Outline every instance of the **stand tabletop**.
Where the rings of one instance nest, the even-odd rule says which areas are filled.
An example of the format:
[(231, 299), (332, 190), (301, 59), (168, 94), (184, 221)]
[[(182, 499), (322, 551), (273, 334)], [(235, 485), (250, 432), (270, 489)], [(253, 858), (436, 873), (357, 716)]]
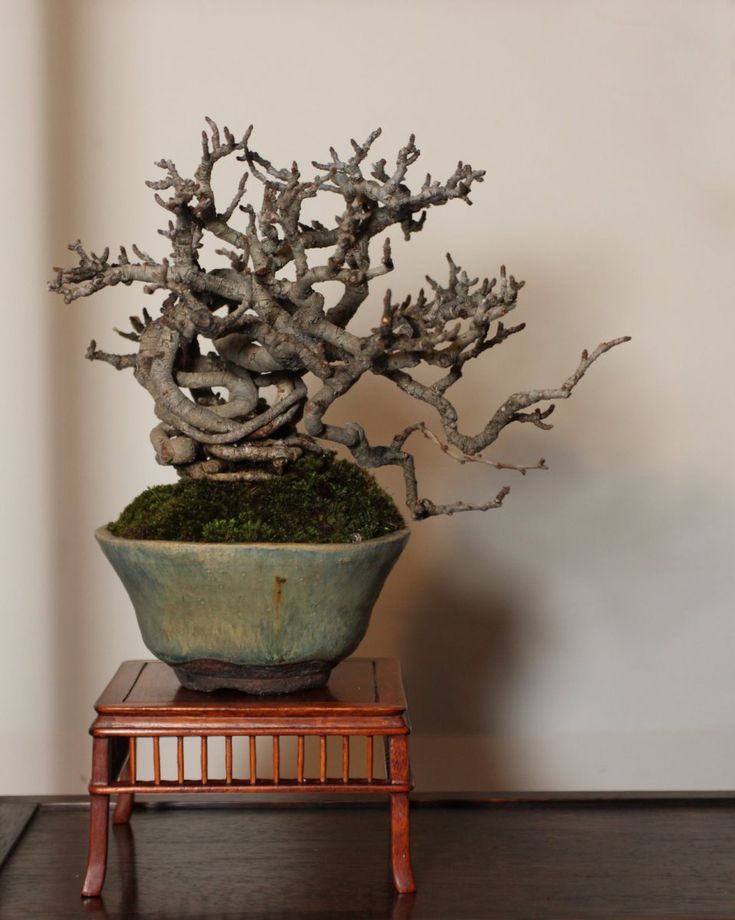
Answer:
[(397, 715), (406, 711), (406, 704), (398, 661), (390, 658), (350, 658), (336, 665), (325, 687), (290, 694), (258, 696), (223, 689), (208, 693), (187, 690), (180, 685), (172, 668), (160, 661), (146, 660), (124, 661), (96, 703), (95, 708), (100, 715), (147, 714), (211, 715), (216, 713), (232, 715), (310, 716), (345, 715), (358, 711), (365, 715)]

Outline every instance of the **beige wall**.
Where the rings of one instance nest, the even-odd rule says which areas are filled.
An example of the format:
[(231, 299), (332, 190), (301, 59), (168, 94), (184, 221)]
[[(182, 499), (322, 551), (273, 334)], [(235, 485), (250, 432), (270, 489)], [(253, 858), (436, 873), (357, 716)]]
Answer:
[[(92, 248), (132, 241), (160, 252), (159, 213), (143, 183), (161, 155), (192, 169), (205, 113), (239, 130), (254, 121), (256, 146), (277, 161), (306, 163), (382, 124), (380, 155), (390, 156), (413, 130), (424, 155), (416, 170), (448, 175), (459, 157), (489, 170), (470, 210), (458, 203), (431, 214), (426, 229), (409, 244), (393, 239), (397, 270), (375, 293), (416, 291), (425, 273), (443, 273), (446, 248), (473, 273), (494, 273), (502, 260), (527, 283), (520, 312), (529, 329), (469, 375), (458, 392), (467, 430), (478, 430), (486, 413), (516, 388), (559, 383), (576, 364), (581, 348), (625, 332), (635, 340), (595, 366), (571, 402), (558, 407), (554, 432), (509, 432), (493, 456), (518, 461), (546, 456), (552, 471), (521, 477), (459, 467), (417, 443), (428, 495), (480, 499), (507, 482), (514, 488), (502, 511), (416, 524), (410, 546), (379, 603), (363, 653), (401, 656), (414, 717), (415, 773), (423, 789), (615, 789), (732, 787), (735, 749), (733, 574), (733, 452), (731, 372), (735, 321), (733, 306), (733, 4), (711, 0), (627, 2), (297, 2), (4, 0), (2, 37), (5, 296), (2, 575), (0, 698), (3, 740), (14, 756), (0, 758), (0, 793), (79, 792), (87, 780), (90, 703), (119, 659), (145, 655), (127, 599), (90, 534), (146, 485), (172, 478), (154, 463), (146, 437), (153, 418), (147, 394), (110, 369), (81, 360), (88, 340), (116, 345), (111, 328), (142, 307), (141, 295), (120, 289), (67, 307), (43, 293), (49, 265), (65, 260), (64, 243), (80, 235)], [(415, 408), (398, 396), (376, 407), (388, 386), (378, 381), (355, 390), (336, 415), (367, 414), (374, 438), (388, 437), (414, 417)], [(398, 495), (399, 481), (389, 473), (382, 481)]]

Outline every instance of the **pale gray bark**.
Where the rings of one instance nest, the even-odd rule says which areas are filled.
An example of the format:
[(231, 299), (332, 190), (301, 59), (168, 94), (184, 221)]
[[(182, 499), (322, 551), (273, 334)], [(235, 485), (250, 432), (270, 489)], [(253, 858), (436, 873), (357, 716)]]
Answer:
[[(465, 364), (523, 330), (523, 324), (506, 327), (502, 321), (515, 307), (522, 284), (501, 268), (499, 279), (472, 279), (448, 256), (448, 280), (443, 284), (427, 276), (428, 291), (396, 303), (388, 290), (374, 330), (360, 337), (346, 327), (368, 299), (370, 281), (394, 269), (390, 240), (385, 238), (375, 260), (371, 240), (396, 225), (406, 240), (423, 228), (428, 209), (458, 199), (470, 204), (470, 192), (485, 174), (461, 162), (444, 183), (427, 175), (416, 192), (406, 184), (408, 170), (420, 155), (412, 135), (391, 166), (381, 158), (365, 173), (364, 164), (381, 130), (373, 131), (363, 144), (352, 141), (352, 155), (344, 159), (331, 147), (328, 161), (312, 163), (318, 173), (304, 180), (296, 163), (279, 169), (250, 146), (252, 127), (239, 139), (207, 118), (209, 130), (202, 133), (202, 157), (193, 178), (184, 178), (170, 160), (157, 161), (164, 177), (148, 184), (170, 219), (160, 232), (171, 244), (171, 253), (158, 261), (133, 245), (134, 262), (123, 247), (113, 263), (107, 249), (100, 255), (86, 252), (79, 240), (68, 247), (77, 254), (77, 265), (58, 269), (50, 288), (69, 302), (118, 284), (142, 283), (145, 294), (166, 293), (159, 317), (131, 317), (131, 330), (119, 334), (139, 345), (136, 353), (115, 355), (90, 346), (86, 356), (121, 369), (132, 368), (137, 381), (151, 394), (159, 421), (150, 436), (159, 463), (172, 465), (185, 477), (251, 481), (274, 476), (306, 451), (320, 452), (325, 441), (344, 445), (366, 469), (395, 464), (403, 469), (407, 504), (414, 518), (499, 507), (509, 489), (505, 486), (486, 502), (438, 505), (419, 495), (413, 458), (404, 445), (418, 431), (459, 463), (478, 462), (503, 470), (546, 469), (544, 461), (514, 465), (481, 455), (509, 424), (529, 422), (545, 430), (556, 400), (567, 399), (593, 362), (627, 336), (602, 343), (592, 353), (584, 352), (576, 370), (560, 386), (511, 394), (489, 417), (487, 424), (474, 436), (460, 432), (457, 410), (445, 394), (463, 375)], [(410, 396), (430, 405), (436, 412), (440, 435), (423, 423), (410, 424), (387, 445), (370, 445), (360, 424), (331, 425), (325, 418), (330, 406), (368, 372), (385, 377)], [(241, 203), (248, 189), (248, 172), (244, 173), (231, 199), (221, 210), (215, 201), (211, 175), (216, 162), (231, 155), (246, 163), (263, 192), (259, 207)], [(301, 221), (302, 203), (318, 194), (336, 195), (341, 209), (332, 227)], [(228, 245), (215, 251), (229, 264), (206, 271), (198, 256), (206, 232)], [(425, 363), (444, 371), (432, 385), (419, 382), (409, 371)], [(337, 281), (343, 290), (334, 303), (327, 303), (319, 284)], [(318, 382), (309, 393), (303, 378), (312, 373)], [(268, 404), (261, 391), (275, 386), (275, 396)], [(201, 343), (208, 340), (214, 350), (202, 354)], [(237, 213), (245, 215), (241, 226), (234, 226)]]

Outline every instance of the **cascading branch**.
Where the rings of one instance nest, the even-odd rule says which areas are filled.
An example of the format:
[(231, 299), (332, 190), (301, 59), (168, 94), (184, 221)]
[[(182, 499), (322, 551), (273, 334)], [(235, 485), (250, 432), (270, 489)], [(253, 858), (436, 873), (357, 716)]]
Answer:
[[(381, 129), (373, 131), (362, 145), (352, 140), (353, 155), (344, 160), (330, 147), (331, 160), (313, 164), (318, 174), (304, 182), (296, 162), (289, 168), (277, 168), (250, 147), (252, 125), (239, 141), (208, 118), (209, 131), (202, 132), (202, 156), (193, 178), (183, 178), (171, 160), (157, 162), (165, 177), (148, 183), (158, 204), (171, 214), (167, 229), (158, 231), (171, 242), (170, 256), (157, 260), (133, 244), (134, 262), (121, 245), (117, 262), (110, 262), (108, 248), (99, 257), (73, 242), (79, 264), (59, 269), (50, 289), (61, 294), (67, 303), (115, 285), (141, 283), (145, 293), (167, 292), (157, 318), (145, 310), (130, 319), (133, 330), (118, 333), (138, 345), (137, 353), (111, 355), (91, 342), (86, 357), (128, 369), (153, 398), (158, 423), (150, 435), (158, 463), (173, 465), (181, 477), (249, 481), (269, 478), (306, 453), (323, 453), (328, 442), (344, 445), (363, 468), (399, 465), (404, 475), (407, 504), (414, 518), (499, 507), (509, 489), (505, 486), (489, 502), (437, 504), (419, 495), (414, 460), (404, 446), (412, 433), (422, 434), (460, 462), (482, 462), (499, 469), (545, 469), (544, 459), (526, 467), (502, 463), (480, 455), (510, 423), (530, 423), (545, 430), (556, 400), (568, 398), (593, 361), (629, 337), (603, 342), (591, 353), (584, 351), (577, 369), (559, 387), (512, 394), (495, 410), (482, 430), (472, 437), (458, 430), (458, 413), (446, 393), (463, 375), (465, 365), (522, 330), (525, 324), (505, 326), (501, 320), (515, 308), (522, 282), (500, 269), (500, 281), (471, 279), (448, 255), (449, 273), (445, 285), (426, 276), (430, 290), (396, 303), (387, 291), (378, 325), (368, 335), (358, 336), (346, 328), (368, 297), (370, 280), (393, 270), (390, 241), (385, 238), (376, 261), (374, 239), (396, 224), (406, 240), (423, 228), (428, 209), (456, 199), (470, 204), (470, 189), (485, 173), (461, 162), (444, 184), (427, 175), (417, 192), (405, 185), (408, 169), (420, 156), (412, 135), (389, 170), (386, 159), (376, 161), (366, 176), (362, 168)], [(368, 373), (380, 375), (436, 411), (443, 436), (437, 436), (423, 423), (410, 424), (387, 445), (371, 445), (359, 423), (336, 425), (324, 420), (330, 406)], [(241, 204), (249, 175), (245, 171), (229, 204), (219, 211), (211, 184), (215, 163), (234, 154), (264, 188), (260, 208)], [(332, 227), (301, 221), (302, 205), (318, 194), (337, 195), (341, 210)], [(206, 270), (198, 258), (206, 232), (227, 244), (215, 251), (230, 264)], [(434, 365), (440, 372), (433, 384), (422, 383), (409, 372), (420, 365)], [(319, 285), (337, 281), (341, 294), (329, 304)], [(246, 214), (245, 229), (237, 229), (233, 220), (238, 211)], [(276, 391), (269, 403), (261, 394), (266, 388)], [(316, 386), (306, 387), (306, 374), (314, 375)], [(214, 350), (203, 351), (201, 342), (209, 339)]]

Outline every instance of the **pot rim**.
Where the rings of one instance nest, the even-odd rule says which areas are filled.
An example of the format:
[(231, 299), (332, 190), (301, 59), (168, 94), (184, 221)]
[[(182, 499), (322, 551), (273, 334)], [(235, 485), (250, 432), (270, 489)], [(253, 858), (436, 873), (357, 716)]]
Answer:
[(409, 528), (405, 527), (379, 537), (354, 542), (340, 543), (236, 542), (177, 541), (149, 539), (134, 539), (115, 536), (108, 529), (107, 524), (95, 529), (94, 536), (98, 542), (112, 543), (184, 550), (188, 548), (203, 547), (211, 548), (216, 547), (246, 549), (244, 548), (261, 549), (290, 550), (321, 552), (331, 549), (342, 551), (349, 550), (358, 550), (390, 542), (407, 541), (411, 533)]

